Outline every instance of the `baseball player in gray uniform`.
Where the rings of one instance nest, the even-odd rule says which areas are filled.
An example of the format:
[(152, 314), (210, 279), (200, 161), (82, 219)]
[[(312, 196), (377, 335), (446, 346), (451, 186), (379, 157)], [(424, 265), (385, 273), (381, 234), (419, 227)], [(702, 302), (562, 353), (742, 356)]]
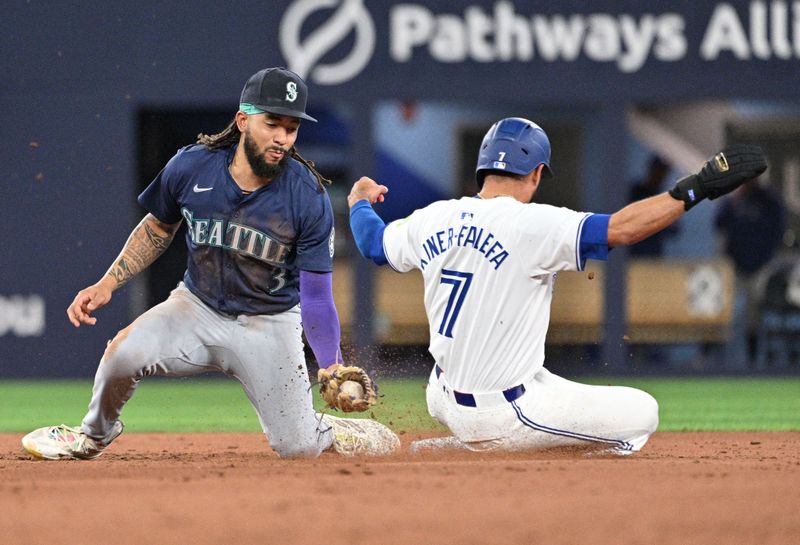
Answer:
[(36, 457), (47, 459), (96, 458), (124, 430), (119, 414), (143, 377), (155, 375), (179, 377), (217, 370), (239, 380), (256, 411), (270, 445), (281, 457), (312, 457), (331, 447), (342, 454), (382, 455), (392, 452), (400, 444), (394, 433), (378, 422), (318, 415), (314, 412), (301, 335), (303, 328), (321, 369), (342, 364), (339, 323), (331, 288), (334, 234), (331, 205), (320, 174), (294, 148), (301, 120), (317, 121), (306, 114), (307, 86), (295, 73), (280, 67), (259, 71), (246, 81), (234, 120), (219, 135), (200, 135), (198, 143), (180, 149), (137, 200), (149, 212), (133, 231), (119, 256), (101, 281), (80, 291), (66, 312), (74, 326), (96, 323), (93, 313), (110, 301), (113, 292), (156, 260), (168, 246), (182, 221), (187, 225), (188, 264), (183, 280), (166, 300), (143, 314), (109, 342), (97, 371), (89, 409), (80, 427), (54, 426), (37, 429), (21, 439), (25, 449)]
[(454, 446), (476, 450), (540, 448), (581, 445), (591, 449), (627, 454), (640, 450), (658, 426), (657, 400), (642, 390), (624, 387), (583, 385), (557, 376), (545, 369), (545, 339), (549, 322), (551, 300), (558, 271), (582, 271), (587, 259), (606, 260), (612, 247), (633, 244), (667, 227), (704, 198), (717, 198), (762, 173), (767, 167), (761, 150), (754, 146), (730, 146), (707, 162), (699, 173), (681, 179), (671, 191), (631, 204), (611, 215), (585, 213), (531, 202), (542, 180), (550, 175), (550, 143), (543, 129), (525, 118), (504, 118), (486, 132), (475, 168), (479, 193), (472, 197), (436, 202), (386, 226), (370, 205), (383, 200), (388, 188), (364, 177), (353, 186), (349, 198), (351, 226), (361, 253), (379, 264), (387, 264), (401, 273), (418, 268), (424, 278), (424, 301), (429, 323), (430, 351), (435, 361), (426, 390), (429, 413), (451, 430), (453, 437), (415, 442), (411, 449)]

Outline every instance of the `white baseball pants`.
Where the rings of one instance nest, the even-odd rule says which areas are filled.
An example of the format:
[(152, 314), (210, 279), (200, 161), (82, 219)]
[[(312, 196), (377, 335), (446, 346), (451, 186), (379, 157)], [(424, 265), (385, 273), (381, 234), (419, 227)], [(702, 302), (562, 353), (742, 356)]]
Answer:
[[(450, 429), (453, 434), (471, 450), (485, 450), (497, 448), (512, 450), (578, 446), (608, 450), (623, 454), (640, 450), (658, 426), (658, 403), (649, 393), (629, 387), (587, 385), (573, 382), (553, 374), (543, 368), (529, 381), (514, 391), (470, 394), (452, 391), (446, 382), (446, 373), (437, 373), (435, 367), (430, 377), (426, 395), (430, 414)], [(517, 396), (523, 388), (525, 392), (512, 400), (507, 399)]]

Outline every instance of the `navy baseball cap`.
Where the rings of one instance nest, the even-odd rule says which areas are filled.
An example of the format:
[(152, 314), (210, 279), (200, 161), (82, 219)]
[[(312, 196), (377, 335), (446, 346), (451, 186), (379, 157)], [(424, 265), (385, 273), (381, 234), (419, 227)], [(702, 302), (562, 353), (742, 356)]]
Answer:
[(273, 114), (298, 118), (316, 122), (317, 120), (305, 113), (308, 93), (307, 87), (303, 80), (295, 73), (283, 67), (275, 67), (260, 70), (248, 79), (241, 94), (240, 103), (240, 110), (248, 114), (256, 114), (268, 112)]

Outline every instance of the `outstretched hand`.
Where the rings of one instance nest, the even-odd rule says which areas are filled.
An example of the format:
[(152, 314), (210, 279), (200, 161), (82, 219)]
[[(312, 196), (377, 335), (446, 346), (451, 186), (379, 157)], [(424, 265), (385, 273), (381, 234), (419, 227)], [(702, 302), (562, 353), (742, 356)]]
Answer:
[(97, 320), (96, 317), (91, 316), (92, 312), (100, 308), (109, 302), (111, 298), (113, 290), (105, 283), (105, 279), (80, 291), (67, 309), (67, 315), (70, 321), (77, 328), (82, 324), (95, 325)]
[(668, 193), (675, 199), (684, 201), (684, 207), (687, 211), (705, 198), (714, 199), (727, 194), (744, 184), (753, 180), (767, 170), (766, 158), (762, 149), (758, 146), (741, 144), (735, 144), (727, 147), (705, 162), (703, 166), (699, 172), (685, 177), (678, 181)]
[(359, 200), (367, 200), (371, 204), (378, 202), (384, 202), (384, 196), (388, 191), (387, 187), (377, 183), (369, 177), (361, 177), (353, 186), (348, 197), (348, 203), (349, 207), (354, 206)]

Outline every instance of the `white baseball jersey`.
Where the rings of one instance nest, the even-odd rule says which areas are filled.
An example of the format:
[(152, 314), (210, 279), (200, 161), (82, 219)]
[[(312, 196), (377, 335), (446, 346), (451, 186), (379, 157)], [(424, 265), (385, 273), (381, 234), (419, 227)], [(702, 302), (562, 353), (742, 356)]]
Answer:
[(436, 202), (388, 225), (383, 234), (384, 251), (390, 265), (400, 273), (420, 268), (424, 279), (424, 302), (430, 326), (430, 352), (447, 377), (447, 381), (454, 390), (469, 392), (499, 391), (526, 382), (543, 366), (545, 339), (549, 322), (552, 295), (556, 271), (582, 270), (579, 242), (582, 227), (589, 214), (542, 204), (524, 204), (510, 197), (502, 196), (486, 200), (472, 197)]

